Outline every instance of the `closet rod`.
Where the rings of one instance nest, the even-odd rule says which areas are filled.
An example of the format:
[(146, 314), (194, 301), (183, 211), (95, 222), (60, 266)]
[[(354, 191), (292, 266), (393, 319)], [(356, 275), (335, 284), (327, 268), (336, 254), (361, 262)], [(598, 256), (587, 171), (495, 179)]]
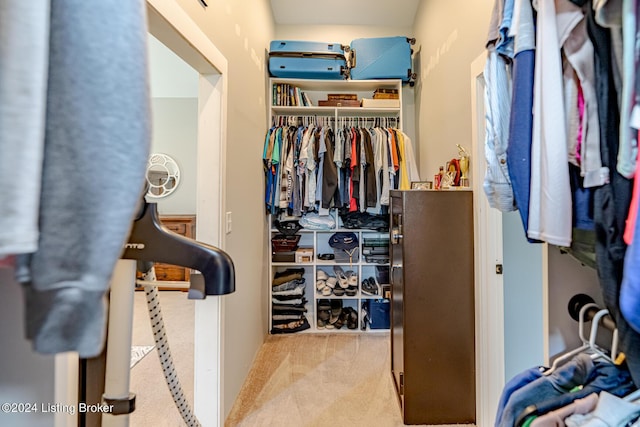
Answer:
[[(594, 304), (595, 302), (589, 295), (583, 294), (575, 294), (570, 300), (568, 306), (568, 311), (570, 315), (574, 320), (578, 321), (580, 311), (586, 304)], [(616, 329), (616, 324), (612, 317), (608, 314), (601, 319), (601, 325), (608, 330), (613, 331)], [(586, 310), (584, 317), (585, 317), (585, 321), (591, 321), (601, 308), (593, 306)]]

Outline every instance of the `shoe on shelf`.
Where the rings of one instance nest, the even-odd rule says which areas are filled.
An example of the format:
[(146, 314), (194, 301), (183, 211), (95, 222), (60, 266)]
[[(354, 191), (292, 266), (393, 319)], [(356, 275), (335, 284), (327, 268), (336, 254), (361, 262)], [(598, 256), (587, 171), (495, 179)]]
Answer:
[(375, 277), (369, 277), (369, 281), (373, 286), (376, 290), (375, 295), (381, 295), (382, 293), (382, 289), (380, 285)]
[(321, 291), (322, 296), (328, 296), (332, 295), (333, 291), (329, 286), (325, 286), (321, 289), (320, 293)]
[(333, 289), (336, 285), (338, 281), (337, 277), (331, 276), (326, 279), (326, 280), (327, 287), (328, 286)]
[(333, 325), (334, 324), (336, 323), (339, 318), (339, 317), (342, 312), (342, 300), (337, 299), (334, 299), (330, 300), (331, 307), (329, 323)]
[(358, 286), (349, 286), (345, 291), (347, 296), (351, 296), (352, 297), (357, 295), (358, 288), (356, 287)]
[(349, 269), (346, 273), (348, 285), (348, 287), (353, 287), (351, 286), (357, 287), (358, 285), (358, 277), (357, 273)]
[(333, 267), (335, 273), (338, 280), (338, 285), (344, 289), (348, 288), (348, 279), (344, 271), (341, 266), (337, 265)]
[(346, 307), (346, 320), (347, 328), (350, 329), (357, 329), (358, 323), (358, 316), (357, 312), (354, 308), (350, 307)]
[(336, 296), (342, 296), (345, 294), (346, 290), (340, 287), (335, 287), (333, 290), (333, 294)]
[(323, 270), (322, 269), (318, 269), (316, 273), (316, 276), (317, 280), (327, 280), (328, 278), (328, 277), (327, 273)]
[(320, 291), (325, 287), (327, 286), (326, 280), (318, 279), (316, 282), (316, 288), (319, 292)]
[(364, 279), (362, 282), (361, 286), (361, 290), (363, 294), (371, 296), (375, 296), (378, 295), (378, 288), (375, 283), (371, 278), (368, 279)]
[(325, 321), (319, 318), (317, 320), (317, 329), (325, 329), (326, 323)]
[(331, 305), (331, 301), (328, 299), (319, 299), (317, 305), (318, 312), (319, 311), (325, 310), (327, 311), (331, 310), (332, 306)]
[(322, 320), (325, 324), (329, 321), (330, 317), (330, 310), (319, 310), (317, 316), (318, 320)]

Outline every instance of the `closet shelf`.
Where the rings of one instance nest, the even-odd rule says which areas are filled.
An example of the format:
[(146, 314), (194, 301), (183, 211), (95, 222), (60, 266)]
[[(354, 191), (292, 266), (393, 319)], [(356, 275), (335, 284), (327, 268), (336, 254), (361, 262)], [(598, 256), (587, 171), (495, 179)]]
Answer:
[(289, 84), (301, 88), (302, 90), (328, 92), (335, 92), (339, 91), (343, 92), (354, 91), (360, 92), (373, 90), (377, 88), (394, 89), (402, 87), (402, 81), (398, 79), (372, 80), (322, 80), (300, 79), (271, 78), (271, 83), (276, 84), (280, 83), (285, 84)]
[(380, 108), (358, 107), (330, 107), (308, 106), (303, 107), (299, 106), (272, 106), (272, 113), (279, 115), (312, 115), (316, 114), (325, 115), (333, 115), (337, 113), (340, 117), (347, 115), (364, 115), (369, 116), (372, 114), (397, 114), (400, 112), (400, 108)]
[[(308, 328), (295, 333), (388, 333), (389, 329), (384, 329), (384, 322), (380, 322), (381, 315), (377, 314), (375, 323), (367, 309), (384, 295), (366, 295), (362, 292), (363, 280), (374, 276), (379, 282), (378, 275), (384, 274), (385, 270), (377, 267), (389, 267), (389, 263), (368, 263), (363, 253), (364, 239), (388, 236), (388, 232), (366, 229), (349, 229), (342, 227), (342, 222), (336, 210), (332, 209), (331, 214), (340, 228), (325, 230), (302, 229), (297, 232), (301, 236), (298, 248), (313, 248), (313, 257), (310, 262), (298, 263), (289, 261), (291, 254), (276, 259), (287, 262), (274, 262), (271, 249), (268, 253), (269, 282), (267, 287), (271, 293), (274, 274), (291, 269), (303, 269), (302, 277), (305, 281), (304, 298), (305, 317), (309, 324)], [(345, 120), (353, 119), (360, 125), (376, 122), (384, 127), (391, 126), (402, 130), (403, 116), (402, 101), (403, 89), (401, 80), (318, 80), (271, 78), (269, 82), (269, 93), (266, 107), (273, 123), (287, 116), (316, 116), (323, 126), (333, 127), (334, 131), (340, 126), (349, 125)], [(335, 94), (354, 95), (359, 100), (373, 98), (377, 89), (393, 89), (398, 93), (399, 107), (383, 108), (355, 107), (318, 106), (319, 100), (324, 100)], [(357, 292), (354, 296), (330, 294), (326, 296), (317, 290), (317, 283), (322, 272), (331, 277), (336, 277), (334, 266), (340, 266), (346, 272), (351, 270), (357, 274)], [(318, 254), (335, 253), (329, 242), (330, 235), (337, 233), (356, 233), (359, 243), (358, 250), (350, 263), (347, 257), (345, 262), (318, 259)], [(321, 305), (322, 300), (339, 301), (341, 310), (357, 313), (357, 329), (349, 329), (344, 326), (340, 329), (325, 328), (321, 314), (327, 309)], [(274, 294), (270, 293), (269, 303), (270, 321), (270, 329), (274, 334), (274, 306), (278, 306), (278, 310), (286, 311), (278, 301), (274, 302)], [(273, 225), (274, 218), (270, 217), (270, 238), (280, 233)], [(379, 301), (379, 305), (390, 305), (389, 300)], [(288, 93), (291, 98), (283, 100), (282, 96)], [(363, 317), (368, 314), (367, 321), (363, 326)], [(384, 314), (384, 309), (376, 312)]]

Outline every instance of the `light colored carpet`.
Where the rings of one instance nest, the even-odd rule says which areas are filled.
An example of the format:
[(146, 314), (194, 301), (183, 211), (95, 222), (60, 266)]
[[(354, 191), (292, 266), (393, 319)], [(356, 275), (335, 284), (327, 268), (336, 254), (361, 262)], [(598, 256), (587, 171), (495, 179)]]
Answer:
[(276, 427), (326, 426), (385, 427), (403, 426), (399, 404), (395, 392), (390, 371), (390, 354), (389, 335), (385, 333), (375, 334), (299, 334), (288, 336), (269, 336), (260, 351), (244, 385), (225, 423), (227, 427), (271, 426)]
[[(131, 370), (130, 390), (136, 394), (136, 409), (130, 416), (130, 427), (181, 427), (185, 425), (174, 403), (164, 378), (156, 349), (155, 348)], [(170, 348), (182, 387), (189, 401), (193, 402), (194, 359), (193, 350), (194, 324), (194, 300), (187, 300), (187, 293), (176, 291), (161, 291), (159, 297)], [(151, 346), (155, 345), (148, 314), (144, 292), (135, 292), (133, 336), (132, 343), (138, 346)]]

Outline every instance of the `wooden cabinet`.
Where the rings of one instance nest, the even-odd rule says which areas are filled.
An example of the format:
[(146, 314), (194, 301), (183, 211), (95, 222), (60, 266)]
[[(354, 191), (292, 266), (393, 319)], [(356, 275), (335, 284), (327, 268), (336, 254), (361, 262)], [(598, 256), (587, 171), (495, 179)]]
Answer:
[(473, 216), (472, 191), (431, 191), (391, 191), (391, 282), (392, 286), (391, 327), (391, 368), (405, 424), (423, 424), (434, 425), (475, 423), (475, 341)]
[[(193, 215), (165, 215), (160, 217), (162, 224), (171, 231), (189, 238), (195, 238), (195, 233), (196, 217)], [(189, 282), (190, 278), (190, 269), (173, 265), (161, 263), (155, 263), (156, 278), (158, 281), (179, 282)]]

